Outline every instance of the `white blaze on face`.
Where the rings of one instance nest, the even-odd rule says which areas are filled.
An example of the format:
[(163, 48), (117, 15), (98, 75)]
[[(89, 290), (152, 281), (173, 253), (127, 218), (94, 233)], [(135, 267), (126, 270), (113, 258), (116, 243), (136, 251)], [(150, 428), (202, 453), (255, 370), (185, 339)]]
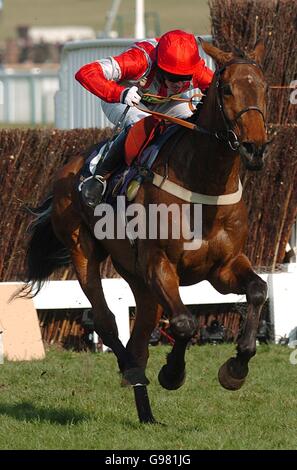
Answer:
[(253, 77), (250, 75), (248, 75), (247, 78), (249, 83), (251, 84), (253, 81)]

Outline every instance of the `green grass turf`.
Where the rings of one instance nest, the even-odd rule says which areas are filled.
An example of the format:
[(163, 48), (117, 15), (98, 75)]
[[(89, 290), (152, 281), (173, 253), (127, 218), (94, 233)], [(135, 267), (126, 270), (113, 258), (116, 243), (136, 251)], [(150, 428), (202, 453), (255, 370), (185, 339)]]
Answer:
[(187, 354), (187, 381), (180, 390), (170, 392), (161, 388), (157, 380), (157, 375), (169, 349), (164, 346), (152, 348), (147, 373), (151, 382), (149, 390), (153, 412), (157, 420), (166, 425), (140, 425), (137, 419), (132, 389), (120, 387), (115, 358), (112, 353), (99, 354), (66, 352), (52, 349), (48, 352), (45, 360), (19, 363), (6, 363), (0, 367), (0, 449), (96, 449), (115, 450), (130, 449), (174, 449), (297, 449), (296, 430), (297, 406), (296, 383), (297, 366), (290, 365), (289, 358), (291, 350), (282, 346), (260, 346), (256, 357), (250, 363), (250, 373), (246, 383), (240, 391), (230, 392), (222, 389), (217, 380), (217, 372), (220, 365), (234, 353), (234, 345), (191, 347)]

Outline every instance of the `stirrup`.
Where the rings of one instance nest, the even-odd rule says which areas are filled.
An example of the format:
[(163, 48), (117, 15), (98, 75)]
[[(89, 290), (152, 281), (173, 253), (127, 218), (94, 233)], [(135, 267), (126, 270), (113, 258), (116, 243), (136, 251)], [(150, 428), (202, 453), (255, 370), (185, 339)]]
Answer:
[(78, 190), (81, 191), (83, 186), (88, 180), (95, 179), (99, 181), (102, 184), (103, 188), (101, 195), (103, 196), (106, 190), (107, 186), (107, 182), (102, 176), (98, 175), (92, 175), (86, 178), (82, 181), (80, 183), (78, 187)]
[[(102, 199), (107, 187), (107, 182), (102, 176), (98, 175), (93, 175), (90, 177), (86, 178), (80, 186), (81, 188), (81, 192), (82, 198), (85, 204), (90, 207), (94, 208), (101, 203)], [(88, 181), (91, 186), (88, 189)], [(100, 183), (100, 187), (98, 187), (98, 183)]]

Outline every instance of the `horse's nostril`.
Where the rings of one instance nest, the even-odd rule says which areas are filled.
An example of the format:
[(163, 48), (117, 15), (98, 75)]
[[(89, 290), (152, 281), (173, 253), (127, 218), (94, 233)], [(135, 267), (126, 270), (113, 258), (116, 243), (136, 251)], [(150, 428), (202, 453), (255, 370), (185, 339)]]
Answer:
[(257, 157), (262, 157), (267, 144), (258, 145), (252, 142), (243, 142), (242, 145), (246, 154), (250, 156)]
[(260, 170), (263, 166), (263, 152), (264, 146), (262, 145), (257, 146), (255, 143), (249, 142), (243, 142), (239, 150), (240, 154), (243, 158), (246, 166), (247, 168), (248, 169), (252, 171), (256, 170)]
[(243, 142), (242, 144), (246, 151), (250, 154), (254, 154), (256, 149), (254, 144), (250, 142)]

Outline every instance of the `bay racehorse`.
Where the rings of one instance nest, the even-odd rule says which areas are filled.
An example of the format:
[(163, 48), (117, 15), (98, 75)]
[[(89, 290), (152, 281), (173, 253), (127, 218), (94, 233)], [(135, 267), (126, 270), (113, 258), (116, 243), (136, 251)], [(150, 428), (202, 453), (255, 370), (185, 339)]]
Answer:
[[(134, 200), (148, 210), (150, 204), (163, 203), (167, 206), (174, 203), (181, 207), (187, 200), (192, 208), (194, 201), (202, 203), (202, 239), (198, 249), (184, 249), (185, 238), (181, 235), (178, 240), (169, 234), (168, 238), (138, 239), (131, 244), (129, 238), (96, 240), (94, 233), (96, 219), (91, 209), (82, 206), (77, 190), (79, 173), (84, 161), (83, 156), (74, 156), (59, 172), (55, 182), (52, 195), (38, 210), (27, 252), (28, 276), (26, 287), (32, 294), (32, 286), (40, 286), (57, 267), (72, 261), (80, 284), (92, 307), (96, 332), (116, 356), (124, 385), (133, 385), (140, 422), (155, 422), (150, 406), (147, 390), (148, 381), (145, 374), (148, 357), (148, 345), (152, 331), (158, 323), (162, 310), (168, 315), (175, 344), (159, 374), (159, 383), (168, 390), (178, 389), (185, 381), (185, 350), (197, 327), (197, 321), (180, 299), (179, 286), (194, 284), (206, 279), (221, 293), (246, 294), (248, 309), (241, 334), (237, 341), (237, 354), (220, 367), (218, 377), (222, 386), (230, 390), (237, 390), (242, 386), (248, 373), (248, 364), (256, 351), (256, 334), (261, 310), (267, 295), (266, 283), (253, 271), (250, 262), (243, 252), (248, 228), (246, 207), (241, 197), (241, 187), (239, 178), (240, 160), (251, 170), (260, 170), (263, 165), (263, 155), (266, 144), (266, 85), (261, 65), (264, 52), (263, 43), (259, 42), (251, 52), (225, 52), (201, 40), (202, 47), (216, 62), (217, 68), (201, 111), (191, 118), (196, 125), (196, 131), (182, 128), (167, 141), (153, 167), (154, 173), (164, 175), (161, 186), (148, 181), (143, 184)], [(110, 255), (116, 270), (129, 284), (135, 297), (137, 317), (128, 343), (125, 348), (119, 339), (115, 318), (106, 303), (99, 273), (100, 264)]]

